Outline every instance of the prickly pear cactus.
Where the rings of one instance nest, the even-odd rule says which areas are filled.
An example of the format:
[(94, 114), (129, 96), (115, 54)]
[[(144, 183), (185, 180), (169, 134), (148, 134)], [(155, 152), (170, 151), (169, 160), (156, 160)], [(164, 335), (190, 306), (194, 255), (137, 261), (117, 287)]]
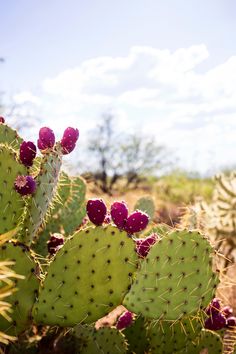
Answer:
[(46, 256), (48, 252), (47, 247), (47, 242), (50, 238), (50, 234), (58, 232), (62, 233), (64, 236), (68, 236), (75, 231), (78, 226), (82, 223), (82, 221), (86, 214), (85, 203), (85, 197), (86, 187), (85, 183), (82, 178), (78, 177), (70, 177), (64, 172), (60, 176), (56, 196), (52, 203), (53, 206), (50, 215), (47, 219), (46, 226), (42, 225), (37, 239), (34, 245), (32, 245), (33, 249), (39, 254)]
[(62, 161), (61, 155), (56, 151), (50, 151), (50, 153), (45, 155), (42, 161), (40, 171), (36, 179), (37, 185), (37, 190), (28, 202), (27, 205), (27, 212), (22, 230), (21, 236), (21, 240), (27, 244), (31, 244), (33, 240), (37, 235), (39, 228), (45, 219), (52, 200), (56, 192), (57, 183)]
[(134, 210), (140, 210), (148, 214), (148, 215), (151, 221), (153, 219), (155, 212), (155, 204), (153, 198), (149, 196), (145, 196), (147, 197), (143, 197), (139, 199), (138, 199), (134, 207)]
[(222, 353), (223, 345), (221, 337), (216, 333), (212, 331), (206, 330), (203, 329), (198, 337), (187, 345), (185, 349), (185, 351), (178, 352), (179, 354), (181, 353), (194, 354), (199, 354), (203, 351), (201, 350), (207, 349), (207, 353), (210, 354), (220, 354)]
[(137, 257), (133, 240), (125, 233), (112, 226), (105, 227), (92, 227), (78, 232), (73, 235), (58, 252), (50, 265), (43, 287), (40, 292), (39, 300), (34, 309), (34, 317), (36, 322), (46, 324), (64, 326), (73, 326), (79, 323), (92, 323), (105, 315), (118, 305), (120, 305), (131, 284), (132, 278), (137, 265)]
[(146, 258), (142, 261), (140, 270), (137, 275), (134, 283), (125, 298), (123, 304), (131, 311), (149, 318), (171, 320), (177, 320), (184, 316), (196, 313), (202, 308), (206, 307), (212, 298), (216, 287), (219, 281), (218, 275), (213, 273), (212, 268), (212, 259), (214, 252), (209, 242), (204, 236), (197, 232), (180, 231), (176, 230), (166, 235), (153, 246)]
[(178, 321), (160, 321), (157, 323), (154, 321), (150, 324), (148, 329), (149, 345), (149, 353), (156, 354), (170, 354), (175, 353), (180, 351), (184, 352), (184, 348), (186, 348), (187, 344), (192, 342), (200, 333), (202, 326), (202, 324), (198, 315), (191, 317), (185, 317)]
[(11, 128), (5, 124), (1, 124), (0, 122), (0, 144), (8, 145), (14, 149), (18, 149), (23, 140), (14, 129)]
[(95, 328), (92, 332), (89, 339), (86, 344), (84, 344), (80, 354), (99, 354), (97, 353), (104, 354), (104, 353), (111, 354), (125, 354), (127, 351), (127, 343), (125, 337), (122, 333), (118, 331), (114, 328), (105, 327), (97, 330)]
[[(25, 199), (16, 192), (14, 185), (15, 180), (18, 175), (26, 175), (27, 171), (26, 167), (18, 162), (17, 155), (13, 149), (2, 144), (0, 144), (0, 168), (1, 172), (0, 177), (0, 206), (1, 204), (0, 213), (0, 234), (11, 230), (15, 228), (21, 221), (25, 205)], [(2, 127), (1, 123), (0, 127)]]
[(8, 302), (12, 304), (13, 311), (11, 315), (12, 320), (11, 324), (3, 318), (0, 318), (0, 330), (3, 330), (7, 333), (13, 335), (17, 335), (27, 328), (28, 328), (31, 322), (31, 310), (35, 301), (39, 286), (39, 280), (36, 275), (40, 268), (34, 259), (33, 255), (27, 247), (19, 243), (12, 241), (1, 246), (0, 251), (0, 260), (10, 260), (16, 263), (12, 267), (13, 270), (22, 277), (15, 280), (16, 291), (12, 295), (8, 297)]
[(127, 353), (129, 354), (133, 353), (138, 354), (142, 354), (146, 352), (148, 347), (148, 340), (146, 331), (145, 320), (143, 317), (139, 316), (133, 323), (130, 327), (126, 328), (123, 332), (128, 342), (128, 349)]

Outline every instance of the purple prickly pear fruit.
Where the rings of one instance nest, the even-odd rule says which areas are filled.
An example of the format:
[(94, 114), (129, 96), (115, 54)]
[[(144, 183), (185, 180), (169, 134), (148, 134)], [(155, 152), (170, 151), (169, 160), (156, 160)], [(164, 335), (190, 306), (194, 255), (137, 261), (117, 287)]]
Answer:
[(104, 222), (106, 216), (107, 210), (105, 203), (102, 199), (90, 199), (89, 201), (88, 199), (86, 210), (87, 210), (87, 214), (91, 222), (98, 226), (103, 224), (102, 223)]
[(40, 150), (44, 150), (49, 148), (53, 148), (53, 147), (55, 143), (55, 136), (53, 130), (47, 127), (42, 127), (39, 132), (38, 147)]
[(158, 235), (154, 233), (148, 236), (148, 237), (135, 240), (136, 244), (136, 250), (137, 254), (141, 257), (146, 257), (150, 250), (151, 246), (155, 244), (156, 243), (158, 239)]
[(33, 177), (29, 176), (25, 176), (21, 175), (22, 176), (17, 176), (14, 183), (15, 188), (18, 193), (24, 196), (27, 195), (33, 194), (35, 192), (36, 188), (36, 183)]
[(205, 328), (211, 330), (219, 330), (223, 329), (226, 325), (226, 320), (225, 316), (218, 312), (213, 315), (209, 317), (205, 320)]
[(221, 310), (221, 313), (227, 318), (231, 316), (232, 316), (233, 312), (233, 311), (232, 307), (228, 306), (224, 306)]
[(36, 157), (36, 147), (34, 143), (29, 141), (29, 142), (24, 141), (20, 146), (20, 159), (23, 164), (28, 167), (32, 166), (34, 158)]
[(4, 124), (5, 122), (5, 118), (1, 116), (0, 117), (0, 124)]
[(221, 306), (220, 299), (216, 298), (214, 298), (211, 302), (209, 306), (207, 307), (206, 311), (205, 311), (208, 316), (212, 316), (214, 314), (218, 314), (220, 310)]
[(124, 227), (128, 217), (128, 208), (125, 202), (123, 201), (121, 202), (114, 202), (111, 206), (111, 217), (114, 223), (118, 228), (122, 230)]
[(149, 221), (149, 216), (145, 213), (141, 211), (137, 210), (130, 215), (127, 220), (124, 227), (125, 231), (129, 234), (133, 234), (134, 233), (139, 232), (145, 229)]
[(227, 327), (236, 327), (236, 317), (235, 316), (231, 316), (227, 318)]
[(127, 311), (123, 313), (118, 319), (116, 324), (116, 328), (119, 330), (120, 330), (124, 329), (128, 327), (132, 324), (133, 318), (133, 314), (129, 311)]
[(104, 222), (106, 224), (110, 224), (111, 222), (111, 216), (108, 212), (105, 217)]
[(64, 242), (64, 236), (58, 233), (55, 233), (51, 235), (50, 239), (47, 243), (48, 251), (50, 255), (53, 255), (63, 246)]
[(76, 145), (76, 143), (79, 137), (79, 133), (78, 129), (75, 129), (71, 127), (68, 127), (64, 132), (62, 139), (60, 143), (62, 148), (62, 153), (64, 154), (68, 154), (73, 151)]

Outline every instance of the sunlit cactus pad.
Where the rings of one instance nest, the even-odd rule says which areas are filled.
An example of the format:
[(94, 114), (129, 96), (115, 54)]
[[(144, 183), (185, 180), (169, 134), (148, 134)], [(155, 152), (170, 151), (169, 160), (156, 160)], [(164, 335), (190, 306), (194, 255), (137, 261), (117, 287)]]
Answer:
[(134, 247), (134, 241), (123, 232), (112, 226), (105, 227), (91, 227), (76, 233), (65, 244), (59, 251), (48, 269), (48, 274), (44, 282), (43, 288), (39, 296), (39, 302), (35, 305), (34, 318), (39, 323), (64, 326), (73, 326), (79, 323), (91, 323), (102, 317), (115, 307), (121, 303), (131, 284), (133, 274), (137, 265), (137, 257)]
[(11, 242), (12, 243), (7, 243), (0, 248), (0, 261), (4, 260), (14, 261), (15, 263), (12, 267), (16, 274), (24, 276), (24, 279), (15, 279), (15, 284), (17, 291), (7, 298), (7, 301), (12, 304), (13, 311), (11, 315), (12, 322), (9, 322), (2, 317), (0, 317), (0, 330), (4, 330), (9, 334), (16, 335), (27, 328), (31, 321), (31, 311), (38, 291), (39, 281), (35, 274), (38, 270), (38, 266), (33, 257), (32, 253), (22, 244)]
[(175, 231), (166, 235), (153, 246), (148, 255), (143, 261), (139, 272), (136, 279), (129, 292), (124, 299), (124, 304), (131, 312), (140, 313), (144, 316), (150, 318), (170, 320), (176, 320), (186, 315), (197, 313), (200, 308), (205, 308), (212, 298), (219, 280), (217, 275), (212, 272), (212, 262), (213, 250), (207, 239), (198, 232), (179, 231)]
[(22, 239), (26, 242), (30, 244), (34, 237), (36, 236), (40, 226), (44, 221), (49, 207), (51, 203), (51, 200), (55, 195), (59, 172), (61, 165), (61, 156), (55, 151), (51, 151), (50, 154), (46, 154), (42, 160), (40, 169), (39, 173), (37, 177), (37, 189), (35, 193), (29, 201), (27, 211), (27, 215), (25, 219), (24, 226), (22, 234)]
[(0, 143), (6, 144), (10, 146), (15, 149), (17, 149), (19, 148), (21, 143), (23, 140), (24, 139), (20, 138), (16, 131), (5, 124), (0, 124)]
[(26, 175), (26, 167), (18, 162), (16, 154), (13, 149), (0, 144), (0, 209), (0, 234), (7, 232), (16, 227), (19, 222), (22, 215), (25, 204), (24, 199), (15, 191), (14, 184), (15, 180), (18, 175)]

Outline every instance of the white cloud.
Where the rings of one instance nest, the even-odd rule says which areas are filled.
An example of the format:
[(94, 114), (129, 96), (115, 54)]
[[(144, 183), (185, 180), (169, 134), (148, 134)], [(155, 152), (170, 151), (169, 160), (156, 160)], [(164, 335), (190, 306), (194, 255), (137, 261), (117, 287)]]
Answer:
[(173, 52), (149, 47), (136, 46), (131, 48), (127, 56), (121, 57), (100, 57), (84, 61), (75, 68), (71, 68), (60, 73), (55, 77), (45, 79), (42, 83), (42, 89), (38, 98), (30, 92), (20, 93), (14, 98), (19, 101), (28, 100), (36, 104), (41, 104), (41, 114), (46, 124), (54, 125), (59, 134), (67, 125), (75, 125), (81, 128), (83, 134), (95, 125), (102, 113), (107, 110), (113, 110), (116, 114), (120, 127), (127, 131), (140, 131), (154, 134), (157, 140), (176, 150), (182, 160), (184, 166), (193, 166), (202, 171), (221, 165), (236, 164), (236, 146), (234, 138), (236, 134), (236, 56), (231, 57), (225, 62), (204, 72), (197, 67), (209, 58), (209, 53), (205, 45), (201, 44), (185, 48), (181, 48)]
[(42, 100), (38, 97), (34, 95), (29, 91), (24, 91), (14, 95), (13, 98), (13, 99), (16, 104), (20, 104), (31, 103), (36, 105), (40, 105), (41, 101)]

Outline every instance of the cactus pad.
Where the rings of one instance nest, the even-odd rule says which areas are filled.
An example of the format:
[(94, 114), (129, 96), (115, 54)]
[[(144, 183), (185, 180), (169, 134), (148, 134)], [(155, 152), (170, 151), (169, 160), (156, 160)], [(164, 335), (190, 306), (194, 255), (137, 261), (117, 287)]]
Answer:
[(47, 243), (52, 233), (59, 232), (66, 236), (74, 232), (81, 223), (83, 219), (86, 214), (85, 203), (85, 194), (86, 188), (85, 183), (82, 178), (78, 177), (68, 177), (64, 172), (61, 173), (58, 185), (57, 195), (53, 203), (53, 208), (50, 216), (47, 221), (46, 227), (40, 230), (38, 239), (34, 246), (34, 250), (38, 253), (42, 255), (46, 256), (47, 252)]
[(153, 219), (155, 212), (155, 206), (153, 198), (149, 196), (147, 196), (145, 197), (139, 198), (136, 203), (134, 207), (134, 210), (140, 210), (148, 214), (148, 215), (151, 221)]
[(206, 307), (213, 297), (215, 289), (218, 283), (218, 276), (212, 272), (212, 262), (213, 250), (207, 239), (198, 232), (176, 231), (170, 233), (165, 236), (154, 245), (152, 247), (147, 257), (142, 261), (141, 268), (132, 287), (124, 300), (124, 306), (132, 312), (139, 313), (148, 318), (171, 320), (175, 320), (179, 319), (183, 316), (197, 313), (199, 309)]
[(15, 279), (15, 285), (17, 290), (12, 295), (7, 298), (7, 301), (12, 304), (13, 308), (13, 312), (11, 315), (12, 321), (11, 323), (1, 317), (0, 320), (0, 330), (4, 330), (7, 334), (16, 335), (21, 332), (27, 328), (30, 322), (30, 318), (31, 310), (35, 301), (36, 294), (38, 290), (39, 285), (39, 281), (34, 273), (38, 270), (38, 266), (35, 262), (29, 250), (23, 245), (12, 241), (12, 242), (7, 243), (0, 248), (0, 260), (6, 260), (6, 259), (14, 261), (15, 263), (12, 267), (16, 274), (24, 276), (24, 279)]
[(26, 167), (19, 163), (16, 158), (16, 155), (13, 149), (0, 144), (0, 168), (1, 172), (0, 177), (0, 206), (1, 204), (0, 213), (0, 234), (8, 231), (16, 227), (20, 221), (23, 211), (25, 204), (25, 200), (15, 191), (14, 184), (15, 180), (18, 175), (22, 175), (26, 174)]
[(154, 322), (150, 324), (148, 332), (148, 336), (150, 340), (150, 347), (151, 353), (156, 354), (170, 354), (175, 353), (186, 347), (187, 343), (191, 341), (198, 336), (201, 330), (202, 326), (200, 321), (197, 317), (188, 317), (184, 318), (180, 321), (175, 322), (167, 321), (161, 321), (157, 323)]
[(2, 143), (10, 146), (15, 149), (18, 149), (23, 140), (24, 139), (20, 138), (16, 131), (17, 130), (15, 130), (4, 124), (0, 124), (0, 144), (2, 144)]
[(125, 336), (119, 331), (118, 331), (114, 328), (105, 327), (97, 330), (94, 330), (92, 334), (91, 335), (91, 339), (84, 345), (82, 351), (81, 349), (81, 354), (105, 354), (103, 353), (110, 354), (125, 354), (127, 351), (127, 343), (125, 339)]
[(132, 325), (124, 330), (123, 333), (128, 341), (128, 354), (134, 353), (137, 354), (141, 354), (145, 353), (148, 346), (148, 343), (146, 333), (145, 322), (144, 318), (140, 316), (140, 317), (135, 320)]
[(48, 209), (55, 194), (58, 178), (59, 171), (61, 166), (61, 156), (55, 151), (50, 151), (50, 153), (45, 155), (43, 159), (42, 159), (40, 171), (36, 179), (37, 185), (37, 189), (35, 193), (30, 200), (27, 206), (27, 215), (25, 219), (23, 230), (21, 238), (25, 243), (30, 244), (34, 238), (37, 234), (40, 226), (45, 219)]
[(201, 353), (203, 349), (207, 349), (207, 353), (210, 354), (220, 354), (222, 353), (223, 345), (221, 337), (215, 332), (203, 329), (200, 334), (193, 342), (186, 346), (185, 351), (177, 352), (180, 354), (184, 353), (191, 354), (197, 354)]
[(49, 268), (48, 273), (39, 297), (39, 302), (35, 305), (34, 312), (35, 320), (39, 323), (64, 326), (73, 326), (79, 323), (92, 323), (105, 315), (118, 305), (120, 305), (131, 284), (133, 272), (135, 271), (137, 263), (137, 256), (134, 249), (135, 245), (133, 240), (127, 237), (127, 234), (112, 226), (105, 227), (91, 227), (80, 231), (74, 234), (72, 238), (68, 239), (64, 246), (59, 250)]

